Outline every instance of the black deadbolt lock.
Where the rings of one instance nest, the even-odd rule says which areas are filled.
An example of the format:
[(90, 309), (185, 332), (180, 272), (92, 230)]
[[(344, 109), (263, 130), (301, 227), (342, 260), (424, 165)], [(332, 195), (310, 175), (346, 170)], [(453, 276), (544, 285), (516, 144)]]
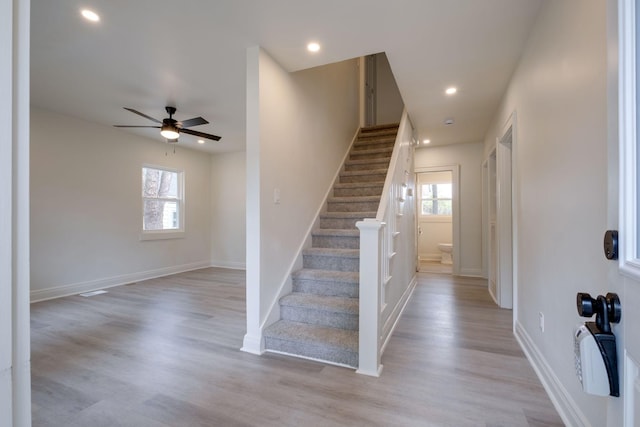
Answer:
[(614, 260), (618, 259), (618, 230), (607, 230), (604, 237), (604, 251), (606, 258), (610, 260)]

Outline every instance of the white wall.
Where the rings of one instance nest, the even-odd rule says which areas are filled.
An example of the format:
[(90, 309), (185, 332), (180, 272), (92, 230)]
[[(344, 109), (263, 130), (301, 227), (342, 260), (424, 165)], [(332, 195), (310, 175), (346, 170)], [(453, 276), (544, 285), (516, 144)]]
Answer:
[[(174, 155), (171, 150), (166, 156), (164, 144), (122, 131), (34, 108), (32, 112), (31, 133), (31, 287), (33, 300), (59, 296), (93, 288), (114, 285), (209, 265), (211, 250), (211, 162), (209, 154), (177, 147)], [(141, 168), (144, 163), (184, 170), (185, 184), (185, 237), (177, 239), (141, 241)]]
[(418, 172), (420, 168), (455, 165), (460, 165), (460, 239), (461, 245), (458, 264), (461, 275), (481, 276), (482, 272), (482, 178), (483, 144), (479, 142), (429, 147), (420, 146), (415, 153), (415, 167)]
[(376, 56), (376, 124), (400, 123), (404, 107), (404, 104), (387, 58), (386, 54), (382, 53)]
[(215, 155), (211, 155), (211, 188), (212, 192), (211, 201), (212, 205), (211, 209), (212, 215), (211, 219), (212, 265), (221, 267), (245, 269), (246, 265), (246, 152), (236, 152)]
[[(568, 424), (606, 426), (606, 399), (584, 394), (575, 375), (572, 334), (576, 325), (581, 322), (575, 307), (576, 292), (583, 291), (598, 295), (606, 285), (608, 262), (602, 254), (602, 237), (607, 225), (607, 100), (606, 1), (586, 0), (580, 2), (550, 1), (544, 3), (521, 60), (485, 140), (485, 153), (490, 150), (509, 116), (516, 110), (514, 198), (517, 241), (517, 304), (516, 333), (541, 373)], [(544, 313), (545, 332), (538, 328), (538, 313)]]
[[(264, 51), (258, 48), (252, 48), (248, 50), (247, 101), (247, 315), (248, 329), (244, 347), (246, 351), (261, 352), (261, 329), (284, 286), (306, 235), (331, 185), (358, 126), (358, 76), (357, 61), (351, 60), (289, 74)], [(280, 193), (280, 204), (274, 204), (274, 192), (277, 188)]]

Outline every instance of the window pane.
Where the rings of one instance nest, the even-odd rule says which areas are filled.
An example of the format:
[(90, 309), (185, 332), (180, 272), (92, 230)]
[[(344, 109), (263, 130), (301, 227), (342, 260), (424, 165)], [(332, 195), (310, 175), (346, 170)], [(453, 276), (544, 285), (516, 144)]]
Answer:
[(178, 203), (173, 201), (155, 200), (144, 200), (143, 207), (143, 230), (167, 230), (178, 229), (179, 222), (178, 211)]
[(437, 206), (438, 210), (437, 214), (440, 215), (452, 215), (452, 201), (450, 200), (446, 200), (440, 199)]
[(421, 214), (424, 215), (433, 215), (434, 213), (434, 201), (432, 200), (422, 200), (422, 205)]
[(437, 197), (440, 198), (451, 199), (452, 197), (452, 186), (451, 182), (446, 184), (437, 184)]
[(434, 197), (434, 192), (433, 194), (434, 188), (436, 186), (429, 184), (423, 184), (421, 187), (421, 198), (425, 199), (429, 199)]
[(151, 168), (142, 168), (142, 183), (143, 197), (148, 198), (173, 198), (177, 199), (179, 197), (178, 190), (178, 173), (176, 172)]

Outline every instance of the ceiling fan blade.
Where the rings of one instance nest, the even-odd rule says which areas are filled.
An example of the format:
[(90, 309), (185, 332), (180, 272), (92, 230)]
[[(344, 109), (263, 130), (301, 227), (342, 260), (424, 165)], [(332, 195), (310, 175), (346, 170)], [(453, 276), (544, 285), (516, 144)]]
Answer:
[(123, 107), (124, 109), (148, 119), (154, 122), (162, 124), (161, 123), (163, 122), (152, 117), (138, 111), (134, 109), (126, 107)]
[(158, 126), (154, 126), (136, 125), (113, 125), (114, 127), (123, 128), (154, 128), (159, 129), (162, 127)]
[(210, 123), (207, 120), (201, 117), (196, 117), (194, 118), (178, 122), (182, 125), (182, 128), (184, 128), (201, 125)]
[(219, 136), (214, 135), (196, 131), (189, 129), (180, 129), (180, 132), (183, 133), (193, 135), (202, 138), (218, 141), (222, 138)]

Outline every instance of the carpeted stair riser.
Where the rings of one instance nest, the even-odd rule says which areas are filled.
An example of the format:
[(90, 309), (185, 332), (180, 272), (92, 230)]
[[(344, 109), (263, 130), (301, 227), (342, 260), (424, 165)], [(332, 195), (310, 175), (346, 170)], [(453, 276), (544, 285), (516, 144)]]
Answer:
[(265, 340), (265, 347), (272, 350), (331, 362), (354, 367), (358, 367), (358, 335), (357, 331), (335, 329), (294, 323), (282, 320), (267, 328), (264, 332)]
[(344, 171), (356, 171), (369, 170), (384, 169), (388, 168), (390, 158), (380, 158), (379, 159), (351, 160), (347, 161), (344, 168)]
[(349, 160), (354, 160), (373, 159), (390, 157), (393, 151), (393, 148), (377, 148), (375, 149), (353, 151), (353, 149), (349, 155)]
[(359, 249), (359, 236), (352, 237), (350, 236), (338, 236), (316, 235), (312, 235), (312, 246), (320, 248), (331, 248), (354, 249)]
[(384, 182), (379, 182), (371, 181), (373, 182), (361, 183), (340, 183), (335, 185), (333, 192), (334, 197), (366, 196), (381, 196), (384, 185)]
[(354, 272), (341, 272), (321, 270), (302, 269), (292, 274), (292, 284), (294, 292), (300, 292), (317, 295), (332, 296), (350, 298), (358, 298), (359, 294), (359, 274)]
[(329, 270), (349, 272), (359, 272), (359, 254), (348, 256), (337, 254), (326, 254), (304, 253), (303, 251), (303, 268)]
[(356, 223), (363, 220), (365, 218), (375, 218), (376, 214), (376, 211), (369, 212), (328, 212), (320, 215), (320, 229), (356, 229)]
[(390, 123), (388, 124), (372, 126), (360, 129), (359, 135), (385, 135), (392, 132), (394, 134), (398, 133), (399, 124), (395, 123)]
[(359, 139), (354, 142), (352, 149), (355, 152), (372, 149), (381, 148), (392, 148), (395, 142), (395, 137), (391, 138), (383, 139), (382, 138), (370, 139)]
[(327, 207), (329, 212), (353, 212), (372, 211), (377, 210), (381, 198), (377, 196), (358, 196), (356, 197), (332, 198), (328, 199)]
[(356, 183), (373, 182), (377, 182), (384, 181), (386, 177), (386, 169), (375, 169), (377, 170), (353, 171), (347, 171), (340, 173), (340, 177), (339, 179), (340, 183)]
[[(325, 296), (309, 294), (300, 294), (294, 293), (283, 297), (280, 301), (281, 308), (280, 311), (282, 320), (340, 329), (353, 330), (358, 330), (358, 300), (355, 298), (342, 298), (330, 296)], [(327, 300), (327, 303), (314, 304), (314, 300)], [(337, 300), (337, 305), (333, 306), (329, 304)], [(306, 298), (312, 301), (306, 304)]]

